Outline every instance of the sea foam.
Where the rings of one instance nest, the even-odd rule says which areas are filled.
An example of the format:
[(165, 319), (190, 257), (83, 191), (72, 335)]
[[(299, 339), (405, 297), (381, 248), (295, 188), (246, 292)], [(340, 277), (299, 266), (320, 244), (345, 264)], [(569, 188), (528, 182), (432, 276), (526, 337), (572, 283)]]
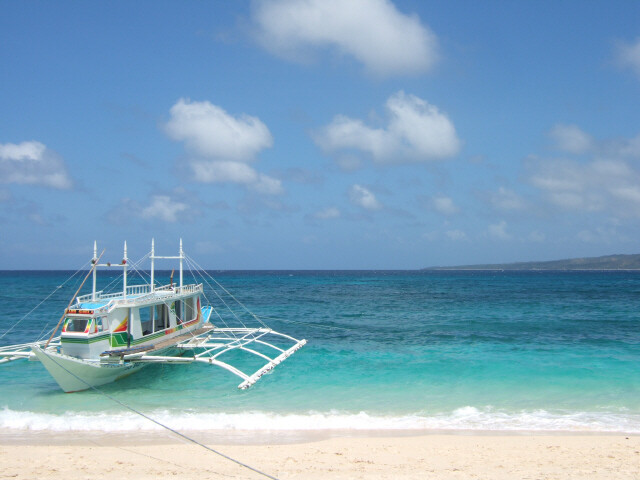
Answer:
[[(262, 412), (258, 411), (239, 413), (212, 413), (159, 410), (144, 413), (150, 417), (166, 426), (182, 431), (244, 430), (263, 431), (386, 430), (426, 431), (433, 430), (509, 431), (602, 432), (640, 433), (640, 415), (625, 412), (550, 412), (543, 410), (512, 412), (512, 413), (496, 411), (490, 407), (479, 408), (468, 406), (450, 412), (437, 414), (377, 415), (364, 412), (352, 413), (334, 411), (324, 412), (310, 412), (302, 414)], [(128, 432), (141, 432), (157, 430), (161, 427), (134, 413), (114, 413), (68, 412), (56, 414), (19, 411), (6, 408), (0, 411), (0, 429), (15, 431), (70, 432), (79, 431)]]

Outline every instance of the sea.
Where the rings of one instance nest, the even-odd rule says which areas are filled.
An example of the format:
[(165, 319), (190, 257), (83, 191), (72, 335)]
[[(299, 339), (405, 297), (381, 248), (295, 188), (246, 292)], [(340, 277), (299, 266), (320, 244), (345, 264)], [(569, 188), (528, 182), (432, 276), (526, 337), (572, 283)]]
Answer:
[[(254, 325), (257, 317), (273, 329), (308, 341), (305, 346), (246, 391), (236, 388), (241, 380), (224, 369), (203, 365), (151, 365), (135, 374), (94, 391), (64, 394), (39, 362), (22, 360), (0, 365), (0, 433), (77, 432), (145, 433), (161, 428), (133, 410), (181, 432), (274, 432), (387, 431), (413, 433), (434, 431), (469, 432), (507, 432), (640, 433), (640, 272), (444, 271), (208, 271), (205, 287), (206, 300), (217, 310), (211, 321), (232, 325), (243, 313), (246, 326)], [(0, 276), (0, 346), (45, 338), (59, 319), (86, 272), (58, 271), (1, 271)], [(120, 287), (115, 274), (100, 272), (99, 288)], [(233, 296), (223, 301), (209, 274)], [(159, 280), (169, 282), (169, 272), (162, 272)], [(90, 279), (81, 292), (91, 292)]]

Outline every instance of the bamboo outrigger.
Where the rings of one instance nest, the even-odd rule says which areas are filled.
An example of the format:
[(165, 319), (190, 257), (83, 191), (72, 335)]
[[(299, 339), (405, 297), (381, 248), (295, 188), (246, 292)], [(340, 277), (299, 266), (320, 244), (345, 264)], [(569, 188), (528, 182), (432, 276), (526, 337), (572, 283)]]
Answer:
[[(100, 263), (95, 241), (91, 271), (93, 279), (92, 293), (75, 297), (61, 318), (62, 332), (56, 337), (57, 326), (47, 340), (0, 347), (0, 364), (22, 359), (39, 360), (65, 392), (75, 392), (110, 383), (133, 373), (152, 363), (178, 364), (199, 363), (220, 367), (242, 378), (239, 389), (246, 389), (304, 345), (306, 340), (299, 340), (269, 328), (256, 317), (261, 325), (256, 328), (216, 326), (210, 322), (214, 307), (201, 304), (204, 293), (203, 283), (183, 284), (183, 263), (186, 259), (180, 239), (179, 256), (156, 256), (152, 239), (150, 279), (148, 283), (127, 285), (127, 271), (129, 267), (126, 242), (124, 246), (124, 258), (120, 264)], [(121, 291), (110, 293), (96, 290), (97, 267), (122, 267), (123, 286)], [(155, 285), (155, 263), (157, 259), (179, 259), (179, 284)], [(220, 358), (231, 351), (243, 351), (259, 359), (262, 366), (250, 374)]]

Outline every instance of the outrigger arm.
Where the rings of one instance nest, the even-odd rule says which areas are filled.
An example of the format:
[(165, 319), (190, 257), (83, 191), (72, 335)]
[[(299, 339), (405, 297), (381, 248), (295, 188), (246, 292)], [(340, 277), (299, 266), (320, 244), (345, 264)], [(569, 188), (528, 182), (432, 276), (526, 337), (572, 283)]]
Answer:
[[(22, 344), (10, 345), (4, 347), (0, 347), (0, 364), (23, 359), (27, 359), (37, 361), (36, 357), (32, 350), (32, 346), (38, 346), (44, 349), (48, 342), (44, 340), (43, 341)], [(58, 348), (60, 345), (60, 336), (53, 338), (49, 343), (48, 348), (53, 350)]]
[[(192, 351), (193, 356), (167, 356), (153, 355), (146, 351), (124, 354), (101, 360), (105, 362), (116, 362), (186, 364), (197, 362), (220, 367), (234, 374), (244, 380), (238, 385), (238, 389), (246, 389), (253, 385), (264, 375), (281, 363), (306, 344), (306, 340), (298, 340), (294, 338), (267, 328), (212, 328), (208, 331), (192, 337), (185, 342), (175, 345), (181, 352)], [(241, 350), (263, 359), (267, 362), (252, 374), (247, 374), (236, 367), (218, 358), (224, 354), (233, 350)], [(269, 335), (279, 337), (295, 343), (285, 350), (262, 338)], [(247, 346), (254, 343), (263, 345), (279, 353), (276, 357), (271, 357)]]

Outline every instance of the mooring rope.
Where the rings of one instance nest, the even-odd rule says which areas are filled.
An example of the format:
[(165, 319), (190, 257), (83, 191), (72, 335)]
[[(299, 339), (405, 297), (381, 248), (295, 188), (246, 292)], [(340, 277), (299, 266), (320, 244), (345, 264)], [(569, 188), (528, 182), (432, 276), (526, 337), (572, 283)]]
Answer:
[(61, 284), (56, 287), (50, 294), (41, 301), (21, 318), (16, 322), (11, 325), (4, 333), (0, 335), (0, 339), (4, 338), (8, 334), (32, 313), (52, 296), (68, 282), (78, 274), (89, 262), (87, 262), (80, 267), (77, 271), (68, 278)]
[(277, 478), (245, 463), (208, 446), (168, 426), (121, 401), (87, 382), (69, 370), (61, 364), (49, 353), (44, 350), (41, 351), (58, 366), (66, 372), (96, 392), (123, 407), (168, 431), (186, 440), (241, 466), (272, 480), (280, 480)]
[[(186, 435), (140, 411), (92, 385), (65, 367), (52, 355), (44, 349), (42, 351), (50, 360), (67, 373), (91, 389), (115, 403), (185, 440), (203, 448), (260, 475), (273, 480), (278, 480), (277, 478), (206, 445)], [(191, 258), (185, 255), (187, 266), (194, 277), (192, 266), (203, 280), (237, 320), (245, 327), (244, 323), (210, 283), (205, 278), (205, 274), (224, 292), (264, 327), (268, 328), (265, 323), (227, 290), (214, 278)], [(88, 264), (85, 264), (70, 277), (57, 287), (43, 300), (1, 335), (0, 340), (4, 337), (41, 305), (81, 271)], [(145, 280), (143, 275), (137, 268), (143, 260), (151, 254), (149, 253), (128, 267)], [(289, 321), (291, 323), (298, 323), (317, 328), (341, 329), (348, 330), (346, 328), (316, 325), (297, 321)], [(107, 288), (115, 282), (118, 276), (108, 284)], [(220, 316), (216, 309), (213, 309), (218, 316)], [(273, 319), (283, 321), (287, 321), (282, 319)]]

